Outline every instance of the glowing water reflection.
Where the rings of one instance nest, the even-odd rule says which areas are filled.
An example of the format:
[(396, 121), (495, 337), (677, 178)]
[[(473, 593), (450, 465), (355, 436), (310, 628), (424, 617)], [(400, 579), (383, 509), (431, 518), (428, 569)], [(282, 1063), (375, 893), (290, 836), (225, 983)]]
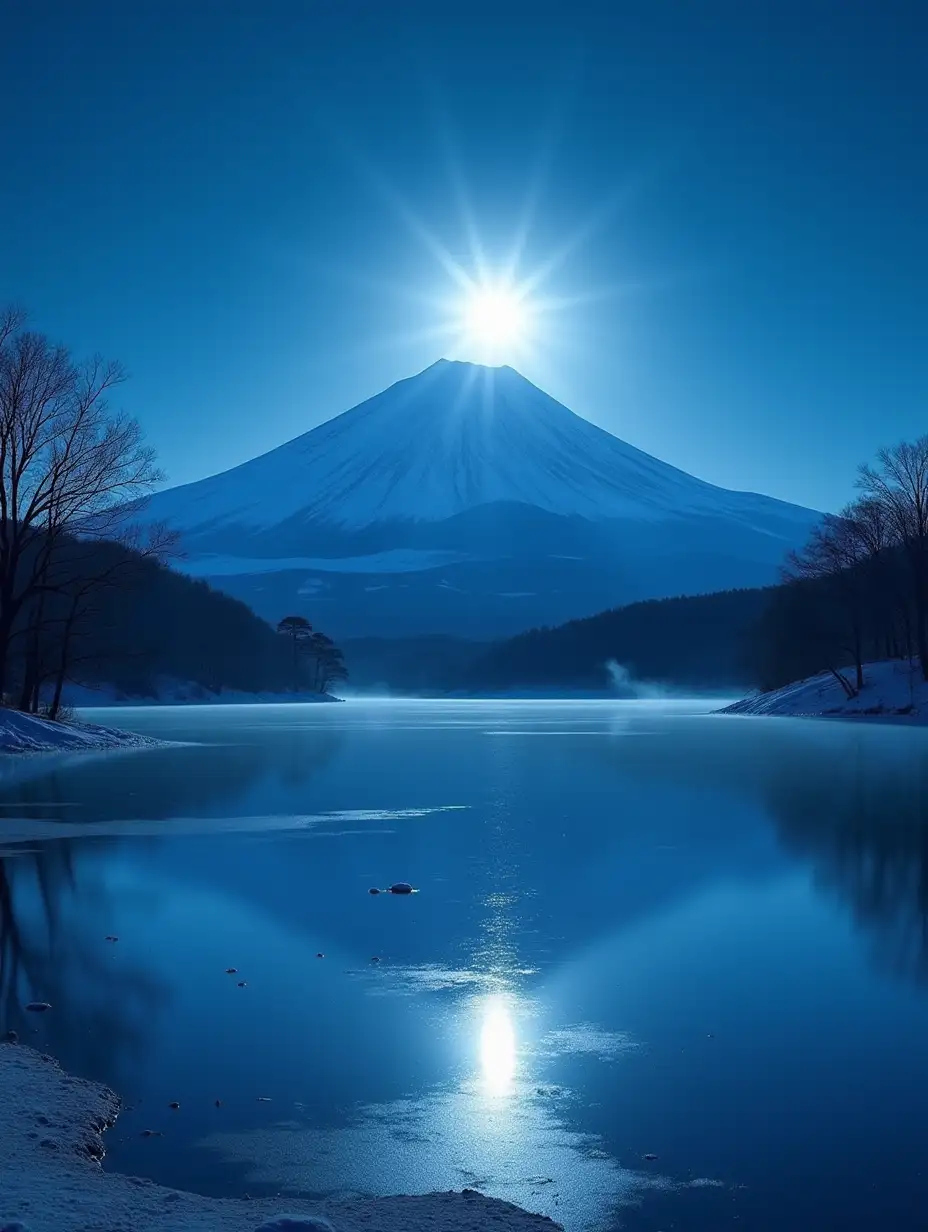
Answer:
[(480, 1061), (483, 1088), (488, 1095), (499, 1097), (511, 1094), (516, 1066), (516, 1039), (509, 1008), (500, 996), (492, 996), (484, 1002), (480, 1038)]

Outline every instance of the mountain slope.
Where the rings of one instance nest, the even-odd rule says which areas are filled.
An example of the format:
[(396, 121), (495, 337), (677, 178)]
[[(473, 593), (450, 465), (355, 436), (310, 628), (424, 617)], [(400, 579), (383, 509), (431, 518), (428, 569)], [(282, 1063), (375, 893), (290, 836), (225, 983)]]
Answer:
[(272, 618), (287, 610), (326, 608), (325, 623), (336, 635), (433, 632), (493, 636), (640, 598), (770, 582), (786, 550), (803, 542), (817, 514), (764, 496), (723, 490), (652, 458), (571, 412), (512, 370), (441, 361), (287, 444), (227, 472), (155, 495), (146, 516), (169, 522), (183, 533), (190, 572), (213, 580)]

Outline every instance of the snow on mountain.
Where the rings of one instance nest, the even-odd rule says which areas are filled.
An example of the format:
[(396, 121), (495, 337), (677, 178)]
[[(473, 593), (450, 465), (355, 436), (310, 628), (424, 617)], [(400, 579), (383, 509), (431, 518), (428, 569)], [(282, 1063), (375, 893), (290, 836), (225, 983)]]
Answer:
[(730, 492), (697, 479), (630, 446), (567, 409), (510, 368), (491, 368), (443, 360), (282, 446), (224, 473), (159, 494), (152, 502), (153, 515), (188, 531), (225, 525), (264, 530), (295, 516), (356, 530), (383, 521), (439, 521), (494, 502), (517, 502), (562, 516), (651, 520), (697, 514), (750, 519), (753, 513), (773, 506), (786, 517), (794, 507), (761, 496)]
[(443, 360), (285, 445), (224, 473), (154, 495), (144, 516), (178, 528), (187, 556), (181, 567), (243, 599), (269, 620), (294, 611), (314, 617), (336, 636), (448, 633), (480, 638), (514, 633), (533, 624), (557, 622), (635, 600), (773, 582), (786, 551), (803, 543), (818, 514), (768, 497), (717, 488), (645, 454), (571, 412), (510, 368), (489, 368)]

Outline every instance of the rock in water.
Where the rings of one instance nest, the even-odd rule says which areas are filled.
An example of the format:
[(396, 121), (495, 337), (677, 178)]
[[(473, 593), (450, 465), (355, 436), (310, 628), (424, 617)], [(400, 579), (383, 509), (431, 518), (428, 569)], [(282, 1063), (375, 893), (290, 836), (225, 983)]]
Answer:
[(410, 883), (402, 882), (397, 882), (389, 887), (389, 893), (404, 895), (414, 893), (413, 888)]

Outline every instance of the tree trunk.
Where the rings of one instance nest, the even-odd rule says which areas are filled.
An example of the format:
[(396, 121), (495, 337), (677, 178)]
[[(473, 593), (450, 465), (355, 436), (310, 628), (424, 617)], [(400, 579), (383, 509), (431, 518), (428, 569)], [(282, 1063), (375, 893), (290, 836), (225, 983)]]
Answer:
[(27, 651), (24, 660), (24, 669), (19, 698), (18, 709), (25, 712), (29, 712), (31, 708), (31, 701), (33, 694), (33, 683), (34, 679), (33, 664), (33, 658), (31, 652), (31, 647), (27, 647)]
[(926, 633), (926, 617), (924, 600), (920, 598), (916, 614), (916, 634), (917, 652), (924, 681), (928, 681), (928, 633)]
[(10, 686), (10, 652), (16, 615), (13, 604), (8, 596), (0, 594), (0, 703)]
[(864, 685), (863, 662), (862, 632), (860, 622), (855, 622), (853, 629), (854, 660), (856, 677), (856, 689), (858, 693), (863, 689)]
[(41, 611), (41, 604), (30, 612), (29, 625), (24, 638), (23, 667), (23, 676), (21, 685), (19, 709), (25, 712), (34, 712), (33, 700), (36, 694), (39, 680), (39, 666)]
[(857, 692), (841, 671), (833, 668), (828, 669), (839, 683), (845, 693), (848, 700), (852, 700), (858, 695)]
[(54, 721), (60, 712), (63, 687), (65, 680), (65, 671), (64, 666), (61, 666), (56, 676), (53, 696), (49, 708), (48, 717)]
[(50, 719), (55, 720), (60, 712), (63, 687), (67, 676), (68, 658), (73, 632), (79, 611), (79, 600), (76, 596), (72, 601), (72, 605), (62, 631), (61, 645), (58, 669), (56, 673), (54, 690), (48, 713)]

